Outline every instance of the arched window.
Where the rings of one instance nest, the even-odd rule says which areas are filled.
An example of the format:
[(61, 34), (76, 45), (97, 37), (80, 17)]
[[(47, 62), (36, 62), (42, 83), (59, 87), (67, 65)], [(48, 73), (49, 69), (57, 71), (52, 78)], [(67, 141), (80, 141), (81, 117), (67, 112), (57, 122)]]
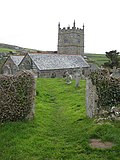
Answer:
[(56, 73), (54, 71), (51, 76), (51, 78), (55, 78), (56, 77)]

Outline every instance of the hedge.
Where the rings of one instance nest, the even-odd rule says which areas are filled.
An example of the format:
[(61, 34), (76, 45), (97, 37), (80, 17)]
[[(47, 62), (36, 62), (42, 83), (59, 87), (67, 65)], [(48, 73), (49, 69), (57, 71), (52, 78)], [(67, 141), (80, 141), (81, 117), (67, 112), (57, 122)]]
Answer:
[(35, 81), (34, 77), (32, 73), (27, 71), (21, 71), (14, 75), (15, 76), (9, 75), (0, 75), (0, 122), (9, 121), (15, 121), (29, 119), (33, 118), (34, 114), (34, 108), (35, 90)]
[(98, 110), (104, 109), (106, 110), (110, 110), (113, 106), (118, 107), (120, 107), (120, 78), (118, 78), (110, 77), (110, 76), (107, 70), (103, 69), (104, 70), (100, 70), (96, 72), (92, 72), (90, 76), (91, 80), (92, 80), (92, 84), (96, 86), (96, 89), (98, 97), (97, 104)]

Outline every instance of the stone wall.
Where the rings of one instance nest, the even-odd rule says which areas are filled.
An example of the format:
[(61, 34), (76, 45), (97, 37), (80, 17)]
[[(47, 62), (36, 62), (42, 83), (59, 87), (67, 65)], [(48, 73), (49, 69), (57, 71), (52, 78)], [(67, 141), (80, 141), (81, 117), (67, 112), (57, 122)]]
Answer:
[(74, 45), (70, 46), (72, 45), (66, 45), (62, 46), (62, 45), (57, 47), (60, 48), (58, 50), (60, 51), (57, 53), (64, 54), (78, 54), (83, 55), (84, 51), (84, 47), (82, 46), (78, 46)]
[(111, 75), (110, 76), (108, 70), (104, 69), (101, 69), (96, 72), (92, 72), (89, 77), (86, 81), (86, 108), (88, 117), (92, 118), (92, 117), (101, 115), (102, 112), (102, 115), (104, 110), (106, 113), (110, 113), (112, 108), (115, 107), (120, 109), (120, 78), (119, 69)]
[(19, 69), (19, 67), (14, 64), (10, 57), (9, 57), (5, 63), (4, 64), (2, 68), (2, 72), (1, 70), (2, 74), (8, 75), (9, 74), (15, 74)]
[[(60, 69), (46, 70), (39, 70), (35, 64), (32, 60), (28, 54), (22, 61), (19, 66), (19, 69), (22, 70), (31, 70), (34, 74), (35, 77), (44, 77), (48, 78), (52, 77), (53, 74), (57, 76), (54, 77), (63, 77), (64, 74), (66, 70), (72, 75), (75, 68), (68, 68)], [(83, 68), (85, 75), (86, 77), (87, 73), (88, 68)]]
[(35, 87), (35, 81), (32, 73), (27, 71), (21, 71), (16, 74), (17, 75), (12, 76), (8, 75), (0, 75), (0, 122), (9, 121), (15, 121), (28, 119), (32, 119), (34, 116), (34, 111)]
[(39, 77), (44, 77), (48, 78), (52, 77), (53, 73), (55, 76), (55, 77), (59, 77), (59, 78), (64, 76), (66, 70), (70, 73), (68, 74), (73, 74), (73, 70), (75, 69), (57, 69), (53, 70), (48, 70), (40, 71), (39, 73)]
[(40, 73), (39, 75), (39, 70), (38, 69), (28, 54), (22, 61), (19, 65), (19, 69), (21, 70), (25, 70), (32, 71), (32, 72), (34, 76), (35, 77), (39, 77)]
[[(77, 70), (79, 68), (71, 68), (67, 69), (61, 69), (50, 70), (38, 71), (38, 77), (42, 77), (51, 78), (53, 74), (54, 75), (57, 75), (55, 77), (59, 78), (57, 77), (61, 78), (65, 76), (64, 75), (66, 71), (67, 70), (70, 75), (72, 75), (73, 79), (74, 77), (74, 70)], [(88, 68), (82, 68), (83, 72), (83, 74), (86, 78), (88, 75), (88, 73), (87, 75), (88, 71), (87, 72)]]

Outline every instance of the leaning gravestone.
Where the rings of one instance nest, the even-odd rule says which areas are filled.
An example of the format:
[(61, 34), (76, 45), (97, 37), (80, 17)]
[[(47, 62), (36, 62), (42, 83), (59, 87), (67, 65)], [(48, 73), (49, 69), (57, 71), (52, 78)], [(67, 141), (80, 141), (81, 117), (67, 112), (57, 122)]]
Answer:
[(0, 75), (0, 122), (9, 121), (15, 121), (28, 119), (27, 120), (34, 118), (34, 111), (35, 87), (35, 81), (34, 77), (32, 73), (27, 71), (21, 71), (16, 74), (17, 75), (12, 76), (8, 75)]

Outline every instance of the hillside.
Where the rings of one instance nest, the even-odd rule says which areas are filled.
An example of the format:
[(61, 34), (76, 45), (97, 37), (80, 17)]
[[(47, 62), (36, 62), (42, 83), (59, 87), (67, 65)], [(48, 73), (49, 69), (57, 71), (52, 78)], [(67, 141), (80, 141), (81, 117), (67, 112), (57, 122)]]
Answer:
[(105, 54), (98, 54), (86, 53), (85, 56), (87, 56), (88, 60), (88, 62), (94, 63), (98, 65), (99, 66), (103, 65), (104, 63), (109, 61), (109, 60), (106, 56)]
[(15, 50), (24, 49), (21, 47), (17, 47), (19, 46), (12, 45), (1, 43), (0, 44), (0, 48), (11, 49), (11, 50)]
[(11, 52), (16, 53), (21, 53), (32, 52), (36, 52), (39, 50), (34, 49), (24, 48), (19, 46), (13, 45), (8, 44), (0, 43), (0, 53), (7, 53)]
[(0, 73), (1, 71), (1, 67), (5, 60), (9, 55), (19, 55), (20, 54), (25, 55), (25, 53), (30, 52), (38, 52), (38, 50), (34, 49), (25, 48), (14, 45), (7, 44), (1, 43), (0, 44)]

